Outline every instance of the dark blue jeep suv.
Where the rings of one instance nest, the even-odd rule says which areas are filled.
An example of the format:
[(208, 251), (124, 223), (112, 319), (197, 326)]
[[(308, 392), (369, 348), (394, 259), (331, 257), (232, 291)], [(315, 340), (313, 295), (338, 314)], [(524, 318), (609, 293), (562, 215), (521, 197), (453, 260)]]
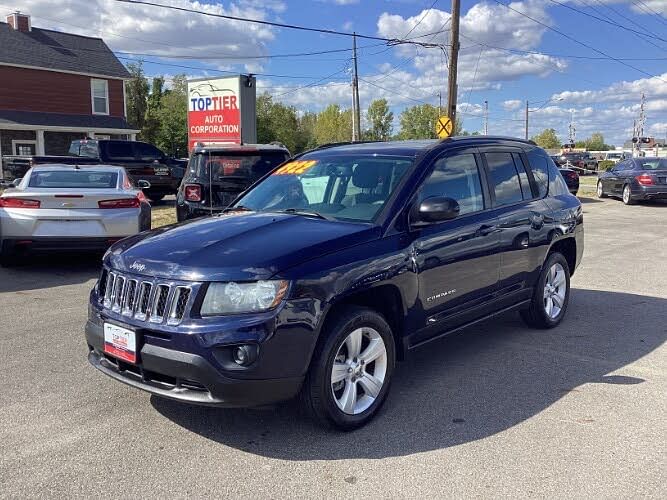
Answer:
[(517, 310), (531, 327), (552, 328), (561, 322), (568, 306), (570, 278), (583, 254), (583, 220), (581, 204), (569, 191), (555, 164), (545, 152), (530, 141), (482, 136), (433, 141), (346, 144), (319, 148), (279, 166), (247, 190), (223, 213), (132, 236), (114, 245), (105, 255), (101, 277), (91, 293), (86, 335), (90, 362), (107, 375), (156, 395), (185, 402), (232, 407), (271, 404), (298, 396), (321, 421), (342, 429), (354, 429), (370, 420), (386, 399), (395, 365), (412, 348), (498, 314)]

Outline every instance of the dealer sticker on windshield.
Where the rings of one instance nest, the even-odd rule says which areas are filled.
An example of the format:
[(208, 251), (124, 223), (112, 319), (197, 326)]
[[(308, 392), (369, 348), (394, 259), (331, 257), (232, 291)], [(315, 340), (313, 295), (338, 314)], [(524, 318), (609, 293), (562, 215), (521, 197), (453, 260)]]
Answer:
[(307, 161), (292, 161), (287, 163), (275, 171), (272, 175), (299, 175), (304, 173), (318, 163), (316, 160), (309, 160)]
[(131, 363), (136, 363), (136, 335), (134, 331), (104, 322), (104, 352), (124, 361)]

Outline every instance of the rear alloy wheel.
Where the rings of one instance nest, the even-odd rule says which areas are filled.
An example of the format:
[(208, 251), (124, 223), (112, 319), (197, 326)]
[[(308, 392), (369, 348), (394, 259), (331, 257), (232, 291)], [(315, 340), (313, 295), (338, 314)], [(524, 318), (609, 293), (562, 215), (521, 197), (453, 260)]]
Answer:
[(570, 284), (570, 273), (567, 261), (562, 254), (555, 252), (550, 254), (544, 265), (536, 286), (534, 294), (529, 308), (521, 312), (521, 316), (529, 326), (545, 329), (554, 327), (561, 322), (565, 314), (569, 300)]
[(597, 197), (600, 198), (606, 198), (608, 194), (604, 193), (603, 185), (601, 180), (598, 180), (597, 185), (597, 191), (596, 189)]
[(315, 415), (320, 422), (344, 430), (352, 430), (365, 424), (372, 419), (382, 405), (387, 395), (395, 362), (395, 348), (391, 329), (382, 316), (373, 310), (359, 307), (351, 307), (341, 315), (321, 334), (326, 335), (316, 350), (304, 386), (302, 395), (308, 410)]
[(632, 199), (631, 188), (629, 184), (626, 184), (623, 189), (622, 196), (622, 201), (627, 205), (631, 205), (635, 203), (636, 202)]

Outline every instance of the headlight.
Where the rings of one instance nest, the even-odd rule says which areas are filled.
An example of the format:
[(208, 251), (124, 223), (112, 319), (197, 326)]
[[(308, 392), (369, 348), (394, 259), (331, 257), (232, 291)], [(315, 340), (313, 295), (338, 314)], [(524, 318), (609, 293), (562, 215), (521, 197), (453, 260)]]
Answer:
[(288, 282), (280, 280), (274, 281), (259, 281), (251, 283), (210, 283), (201, 308), (201, 315), (214, 315), (265, 311), (278, 306), (283, 299), (288, 289)]

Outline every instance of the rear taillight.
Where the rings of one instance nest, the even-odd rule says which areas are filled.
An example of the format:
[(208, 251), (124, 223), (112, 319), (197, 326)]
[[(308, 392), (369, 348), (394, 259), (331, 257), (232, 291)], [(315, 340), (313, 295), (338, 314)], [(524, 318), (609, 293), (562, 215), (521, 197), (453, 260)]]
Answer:
[(5, 198), (0, 198), (0, 207), (5, 208), (21, 208), (25, 209), (36, 208), (40, 208), (41, 204), (39, 200), (28, 199), (7, 197)]
[(187, 184), (184, 188), (184, 193), (186, 201), (197, 202), (201, 202), (202, 198), (201, 186), (197, 184)]
[(640, 185), (645, 185), (643, 186), (649, 185), (653, 185), (654, 181), (652, 177), (648, 174), (642, 174), (638, 176), (637, 175), (636, 179)]
[(98, 202), (98, 207), (101, 209), (112, 209), (135, 208), (139, 208), (141, 202), (138, 196), (134, 198), (103, 200)]

